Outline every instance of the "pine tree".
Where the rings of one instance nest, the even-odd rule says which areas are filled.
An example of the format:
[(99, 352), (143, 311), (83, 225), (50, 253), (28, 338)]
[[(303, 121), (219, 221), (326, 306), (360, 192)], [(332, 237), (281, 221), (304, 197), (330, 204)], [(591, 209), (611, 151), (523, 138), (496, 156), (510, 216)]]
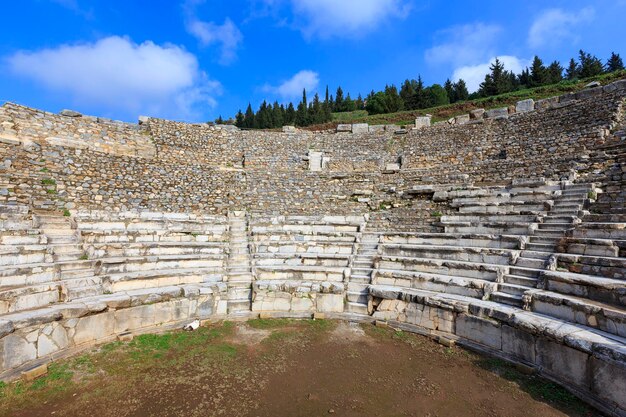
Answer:
[(610, 57), (607, 62), (606, 67), (606, 72), (609, 72), (607, 73), (623, 70), (625, 69), (623, 62), (619, 54), (614, 54), (616, 53), (612, 52)]
[(359, 94), (356, 100), (355, 99), (355, 104), (356, 110), (363, 110), (364, 108), (364, 101), (360, 93)]
[(568, 67), (566, 70), (566, 79), (569, 80), (573, 80), (578, 78), (580, 73), (580, 69), (579, 66), (573, 58), (571, 58)]
[(341, 89), (340, 85), (337, 89), (335, 96), (335, 99), (333, 111), (336, 112), (343, 112), (344, 100), (342, 87)]
[(285, 125), (293, 125), (295, 124), (296, 116), (296, 111), (294, 107), (293, 103), (289, 103), (289, 104), (285, 112), (285, 116), (284, 121)]
[(344, 101), (343, 106), (343, 111), (346, 112), (351, 112), (355, 110), (356, 108), (356, 106), (354, 102), (351, 98), (349, 93), (348, 93)]
[(224, 120), (220, 114), (219, 117), (216, 119), (215, 119), (214, 123), (219, 125), (224, 124)]
[(403, 101), (400, 96), (395, 85), (389, 85), (391, 86), (386, 86), (384, 92), (386, 99), (387, 105), (386, 105), (388, 112), (392, 113), (397, 112), (403, 109)]
[(236, 126), (240, 128), (244, 127), (244, 115), (242, 111), (240, 110), (239, 110), (236, 116), (235, 123)]
[(279, 105), (278, 101), (275, 101), (272, 108), (272, 128), (279, 128), (283, 126), (284, 124), (284, 107), (280, 105)]
[(563, 73), (564, 69), (559, 62), (555, 60), (548, 66), (547, 71), (547, 82), (550, 84), (555, 84), (561, 82), (563, 79)]
[(295, 126), (309, 126), (308, 104), (307, 100), (306, 89), (303, 89), (303, 96), (302, 100), (298, 106), (295, 117)]
[(409, 110), (414, 109), (415, 101), (415, 86), (416, 82), (413, 80), (406, 79), (402, 85), (399, 94), (402, 99), (404, 104), (404, 108)]
[(444, 84), (444, 89), (445, 89), (449, 99), (450, 104), (451, 103), (455, 103), (457, 100), (455, 93), (454, 86), (450, 79), (448, 78)]
[(517, 76), (518, 84), (519, 84), (521, 88), (529, 88), (530, 86), (530, 72), (528, 68), (526, 68)]
[(580, 77), (585, 78), (595, 76), (604, 73), (604, 67), (601, 61), (596, 57), (581, 50), (579, 51), (580, 73)]
[(530, 87), (536, 87), (541, 86), (547, 84), (548, 79), (547, 70), (542, 61), (538, 56), (535, 56), (532, 63), (530, 70)]
[(318, 94), (316, 93), (311, 104), (310, 113), (310, 123), (315, 124), (323, 123), (324, 119), (323, 107)]
[(415, 93), (414, 98), (411, 109), (420, 109), (428, 107), (427, 101), (424, 90), (424, 84), (420, 74), (418, 76), (418, 80), (415, 82), (414, 87)]
[(457, 101), (464, 101), (468, 100), (469, 96), (469, 94), (466, 83), (463, 79), (459, 79), (456, 83), (453, 84), (453, 93), (456, 100)]
[(249, 104), (245, 113), (245, 115), (243, 123), (243, 127), (246, 128), (254, 128), (255, 120), (255, 114), (250, 103)]

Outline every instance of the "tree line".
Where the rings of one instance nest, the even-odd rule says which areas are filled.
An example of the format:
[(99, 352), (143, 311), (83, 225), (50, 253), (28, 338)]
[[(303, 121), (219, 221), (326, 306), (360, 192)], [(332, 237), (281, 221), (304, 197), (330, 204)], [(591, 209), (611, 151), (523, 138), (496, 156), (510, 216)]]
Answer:
[(525, 69), (519, 74), (506, 70), (505, 65), (497, 58), (490, 66), (490, 71), (485, 77), (478, 90), (470, 94), (463, 78), (453, 83), (449, 78), (443, 85), (435, 84), (426, 87), (421, 78), (404, 80), (399, 90), (394, 84), (385, 86), (384, 90), (376, 92), (372, 90), (364, 100), (360, 93), (356, 99), (352, 99), (349, 93), (345, 94), (342, 88), (338, 87), (334, 96), (330, 94), (327, 86), (323, 101), (317, 93), (310, 102), (307, 98), (307, 91), (303, 91), (302, 99), (296, 107), (292, 102), (286, 106), (277, 102), (271, 104), (264, 101), (255, 113), (250, 103), (245, 112), (239, 111), (234, 120), (216, 119), (215, 123), (233, 123), (241, 128), (258, 129), (279, 128), (286, 125), (306, 126), (326, 123), (332, 121), (332, 113), (349, 112), (365, 109), (369, 114), (379, 114), (392, 113), (404, 110), (417, 110), (479, 98), (488, 97), (524, 89), (559, 83), (566, 80), (577, 80), (625, 69), (621, 56), (613, 52), (604, 65), (599, 58), (580, 49), (577, 61), (572, 57), (566, 69), (556, 60), (546, 66), (541, 58), (535, 56), (530, 67)]

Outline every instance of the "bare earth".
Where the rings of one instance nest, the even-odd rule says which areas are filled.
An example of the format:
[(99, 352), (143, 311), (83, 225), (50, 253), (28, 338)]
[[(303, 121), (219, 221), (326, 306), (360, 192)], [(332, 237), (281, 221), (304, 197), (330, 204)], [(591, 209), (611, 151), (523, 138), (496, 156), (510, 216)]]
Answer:
[(510, 365), (456, 348), (445, 348), (424, 337), (365, 325), (318, 321), (257, 320), (244, 324), (225, 323), (191, 333), (176, 332), (159, 336), (142, 336), (127, 344), (117, 343), (52, 366), (48, 376), (33, 383), (10, 384), (0, 389), (0, 415), (27, 417), (46, 416), (224, 416), (259, 417), (296, 416), (512, 416), (593, 416), (599, 414), (574, 398), (561, 388), (540, 378), (521, 374)]

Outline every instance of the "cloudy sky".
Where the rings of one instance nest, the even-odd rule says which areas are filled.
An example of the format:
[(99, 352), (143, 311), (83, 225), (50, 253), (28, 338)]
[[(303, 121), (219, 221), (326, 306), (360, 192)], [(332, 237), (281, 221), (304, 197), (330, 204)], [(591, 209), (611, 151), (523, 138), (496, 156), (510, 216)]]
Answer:
[(427, 84), (462, 78), (475, 90), (496, 55), (512, 70), (520, 72), (536, 53), (546, 61), (559, 60), (565, 65), (582, 48), (605, 60), (613, 50), (626, 58), (625, 0), (587, 0), (506, 2), (485, 0), (481, 2), (430, 0), (147, 0), (128, 1), (102, 0), (20, 0), (3, 4), (3, 26), (0, 38), (0, 101), (10, 101), (55, 112), (64, 108), (134, 122), (139, 114), (191, 121), (204, 121), (233, 115), (250, 102), (256, 107), (262, 100), (297, 101), (303, 88), (322, 93), (328, 84), (333, 92), (339, 84), (354, 96), (420, 75)]

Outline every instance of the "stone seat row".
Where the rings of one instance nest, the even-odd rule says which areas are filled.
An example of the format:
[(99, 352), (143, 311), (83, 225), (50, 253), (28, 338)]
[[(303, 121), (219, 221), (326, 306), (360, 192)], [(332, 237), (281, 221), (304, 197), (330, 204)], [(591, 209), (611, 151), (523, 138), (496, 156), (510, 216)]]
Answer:
[(583, 325), (498, 303), (452, 294), (446, 294), (416, 289), (405, 289), (373, 284), (370, 288), (369, 311), (375, 319), (390, 321), (393, 326), (412, 330), (416, 328), (431, 335), (455, 338), (461, 343), (511, 358), (540, 369), (542, 373), (559, 381), (567, 383), (569, 387), (583, 393), (592, 393), (597, 405), (620, 415), (626, 381), (626, 338)]

